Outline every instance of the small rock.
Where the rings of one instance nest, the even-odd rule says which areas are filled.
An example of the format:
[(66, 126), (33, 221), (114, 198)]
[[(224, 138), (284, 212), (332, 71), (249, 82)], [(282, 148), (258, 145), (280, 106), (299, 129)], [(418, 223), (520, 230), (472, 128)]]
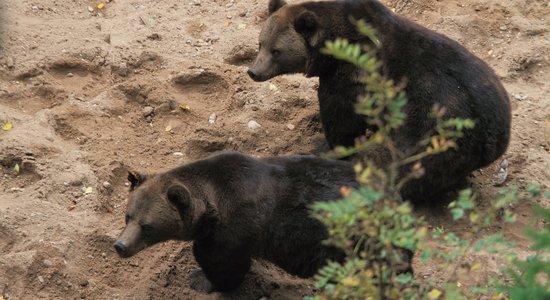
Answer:
[(34, 11), (37, 11), (39, 9), (38, 6), (34, 5), (30, 8)]
[(146, 37), (149, 39), (152, 40), (162, 40), (161, 36), (157, 33), (154, 33)]
[(14, 66), (14, 59), (11, 57), (7, 57), (6, 60), (6, 66), (10, 69), (12, 69)]
[(167, 113), (176, 109), (177, 107), (177, 103), (173, 100), (169, 100), (166, 102), (162, 103), (154, 108), (154, 111), (157, 113)]
[(53, 265), (52, 261), (51, 261), (47, 259), (46, 259), (44, 260), (43, 261), (43, 265), (47, 267), (51, 267)]
[(40, 283), (44, 283), (44, 280), (42, 276), (38, 276), (38, 279)]
[(106, 257), (106, 253), (102, 252), (104, 253), (101, 254), (104, 259)]
[(65, 75), (68, 77), (74, 77), (74, 74), (70, 72), (69, 72)]
[(102, 184), (105, 189), (110, 191), (112, 188), (112, 186), (110, 182), (106, 181), (105, 180)]
[(212, 113), (209, 117), (208, 121), (210, 125), (211, 124), (214, 124), (217, 118), (217, 115), (214, 113)]
[(516, 100), (521, 101), (525, 100), (527, 97), (527, 96), (520, 94), (514, 94), (512, 95)]
[(138, 267), (139, 265), (140, 264), (136, 261), (132, 261), (129, 263), (131, 265), (129, 266)]
[(79, 284), (80, 284), (80, 286), (84, 287), (88, 286), (89, 283), (87, 279), (82, 279), (84, 280), (81, 280)]
[(126, 63), (127, 62), (121, 62), (117, 64), (116, 63), (111, 65), (111, 72), (112, 72), (119, 75), (124, 77), (128, 75), (130, 71)]
[(173, 155), (176, 156), (183, 156), (183, 153), (181, 152), (174, 152)]
[(286, 127), (290, 130), (294, 130), (295, 129), (295, 125), (291, 124), (287, 124)]
[(102, 38), (102, 40), (109, 44), (111, 44), (111, 34), (104, 34)]
[(153, 114), (154, 110), (154, 108), (150, 106), (145, 106), (147, 107), (144, 107), (142, 111), (142, 115), (145, 117), (151, 116)]
[(506, 159), (504, 159), (500, 164), (498, 168), (497, 173), (495, 176), (495, 185), (498, 186), (502, 185), (506, 180), (508, 175), (508, 171), (509, 161)]
[(95, 10), (90, 6), (88, 6), (88, 10), (89, 12), (93, 12)]
[(507, 30), (507, 26), (503, 25), (502, 26), (501, 25), (499, 29), (502, 31), (506, 31)]
[(255, 130), (261, 128), (261, 125), (254, 120), (252, 120), (247, 123), (248, 128), (253, 129), (251, 130)]

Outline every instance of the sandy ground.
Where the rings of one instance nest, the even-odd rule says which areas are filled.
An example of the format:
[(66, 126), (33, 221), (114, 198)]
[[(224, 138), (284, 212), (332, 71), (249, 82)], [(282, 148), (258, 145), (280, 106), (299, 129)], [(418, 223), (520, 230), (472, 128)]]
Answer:
[[(326, 150), (317, 115), (316, 82), (297, 75), (280, 77), (265, 83), (253, 83), (246, 74), (247, 66), (255, 55), (258, 34), (266, 15), (267, 1), (243, 0), (148, 1), (144, 0), (114, 1), (97, 10), (97, 1), (71, 0), (8, 0), (0, 2), (0, 124), (11, 120), (14, 129), (0, 132), (0, 295), (7, 299), (212, 299), (223, 298), (246, 299), (294, 299), (315, 292), (311, 281), (294, 278), (268, 263), (257, 262), (241, 287), (229, 295), (202, 295), (190, 289), (186, 282), (187, 273), (196, 267), (188, 244), (171, 242), (153, 247), (128, 260), (118, 259), (111, 245), (124, 225), (123, 215), (128, 188), (125, 184), (127, 167), (150, 172), (165, 169), (227, 149), (263, 156), (296, 153), (319, 153)], [(531, 181), (550, 187), (550, 2), (537, 0), (397, 0), (385, 2), (397, 12), (457, 40), (490, 64), (502, 79), (513, 103), (513, 139), (505, 157), (510, 163), (507, 185), (516, 184), (523, 190)], [(494, 185), (495, 165), (473, 173), (471, 183), (482, 201), (495, 195), (497, 189)], [(503, 227), (508, 237), (517, 243), (517, 253), (525, 253), (526, 245), (521, 228), (529, 223), (532, 215), (525, 203), (517, 207), (518, 225)], [(466, 259), (482, 261), (483, 269), (463, 284), (471, 284), (499, 274), (499, 265), (493, 257), (476, 256)], [(460, 231), (465, 225), (451, 222), (443, 209), (420, 210), (432, 225)], [(416, 276), (437, 282), (447, 275), (431, 266), (416, 263)], [(252, 130), (246, 124), (253, 119), (262, 127)], [(189, 110), (180, 110), (179, 105), (188, 105)], [(214, 113), (215, 123), (208, 123)]]

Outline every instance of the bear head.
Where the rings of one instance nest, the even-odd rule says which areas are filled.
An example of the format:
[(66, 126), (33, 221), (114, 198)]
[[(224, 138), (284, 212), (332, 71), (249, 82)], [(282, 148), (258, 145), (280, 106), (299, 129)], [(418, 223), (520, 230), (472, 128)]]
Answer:
[(299, 5), (286, 5), (285, 0), (270, 0), (268, 8), (269, 12), (269, 16), (261, 31), (259, 38), (259, 51), (257, 56), (247, 73), (254, 81), (265, 81), (279, 75), (297, 73), (304, 73), (308, 76), (313, 76), (310, 71), (310, 66), (312, 57), (324, 43), (324, 30), (321, 25), (319, 17), (305, 6)]
[[(190, 193), (186, 186), (168, 173), (160, 175), (148, 176), (135, 172), (129, 172), (128, 177), (130, 184), (130, 191), (125, 218), (126, 225), (114, 245), (116, 251), (122, 257), (129, 257), (150, 246), (168, 240), (193, 240), (196, 221), (204, 209), (204, 205), (202, 201), (194, 203)], [(176, 207), (169, 203), (178, 203)]]

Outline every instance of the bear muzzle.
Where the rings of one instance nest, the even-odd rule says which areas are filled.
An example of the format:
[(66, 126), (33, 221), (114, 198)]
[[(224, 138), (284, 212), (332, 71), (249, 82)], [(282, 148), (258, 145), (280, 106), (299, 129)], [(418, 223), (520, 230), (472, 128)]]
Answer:
[(250, 77), (252, 79), (257, 82), (260, 82), (265, 81), (270, 78), (263, 76), (259, 75), (255, 69), (251, 68), (249, 68), (247, 72), (247, 73)]
[(120, 241), (116, 241), (114, 244), (114, 247), (118, 255), (122, 257), (127, 257), (131, 256), (129, 252), (128, 253), (128, 248), (124, 243)]

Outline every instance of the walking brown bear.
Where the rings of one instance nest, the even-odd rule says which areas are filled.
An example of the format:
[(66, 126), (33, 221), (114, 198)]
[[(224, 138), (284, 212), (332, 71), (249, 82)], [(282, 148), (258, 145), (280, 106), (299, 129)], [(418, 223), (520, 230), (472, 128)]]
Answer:
[[(341, 262), (345, 256), (342, 250), (321, 243), (329, 236), (323, 224), (309, 215), (309, 205), (317, 201), (330, 201), (342, 198), (338, 188), (343, 186), (358, 187), (351, 162), (321, 159), (312, 155), (267, 158), (259, 159), (237, 153), (229, 152), (181, 166), (163, 173), (152, 175), (128, 174), (131, 187), (126, 215), (126, 226), (114, 246), (120, 256), (129, 257), (154, 244), (171, 239), (193, 241), (193, 253), (202, 271), (196, 271), (190, 275), (191, 288), (209, 292), (213, 290), (228, 291), (238, 286), (250, 268), (252, 257), (271, 261), (289, 273), (303, 277), (310, 277), (329, 260)], [(396, 270), (406, 272), (411, 271), (412, 252), (405, 249), (403, 263)]]
[[(279, 75), (293, 73), (303, 73), (308, 77), (319, 77), (318, 95), (321, 121), (328, 144), (332, 148), (338, 145), (353, 146), (356, 138), (364, 135), (368, 127), (364, 117), (356, 114), (354, 110), (354, 103), (364, 92), (364, 87), (357, 79), (361, 72), (352, 65), (321, 54), (320, 49), (325, 46), (325, 41), (343, 37), (354, 43), (370, 43), (369, 39), (359, 34), (351, 20), (363, 19), (377, 30), (381, 45), (378, 54), (383, 64), (382, 72), (397, 83), (406, 82), (406, 91), (409, 101), (403, 111), (408, 115), (405, 124), (392, 135), (398, 149), (407, 154), (413, 154), (419, 141), (431, 132), (435, 126), (435, 121), (428, 115), (434, 105), (438, 104), (446, 108), (445, 118), (469, 118), (475, 120), (475, 128), (464, 131), (464, 137), (457, 142), (458, 147), (445, 153), (428, 157), (422, 160), (426, 175), (408, 182), (401, 190), (403, 198), (416, 202), (433, 201), (473, 171), (486, 166), (498, 159), (506, 150), (509, 142), (511, 117), (509, 99), (499, 80), (490, 67), (455, 41), (423, 27), (395, 14), (376, 0), (355, 0), (310, 2), (288, 5), (283, 0), (269, 0), (269, 16), (261, 32), (259, 39), (260, 50), (248, 73), (254, 81), (264, 81)], [(402, 176), (410, 172), (410, 166), (405, 166), (400, 171)]]

